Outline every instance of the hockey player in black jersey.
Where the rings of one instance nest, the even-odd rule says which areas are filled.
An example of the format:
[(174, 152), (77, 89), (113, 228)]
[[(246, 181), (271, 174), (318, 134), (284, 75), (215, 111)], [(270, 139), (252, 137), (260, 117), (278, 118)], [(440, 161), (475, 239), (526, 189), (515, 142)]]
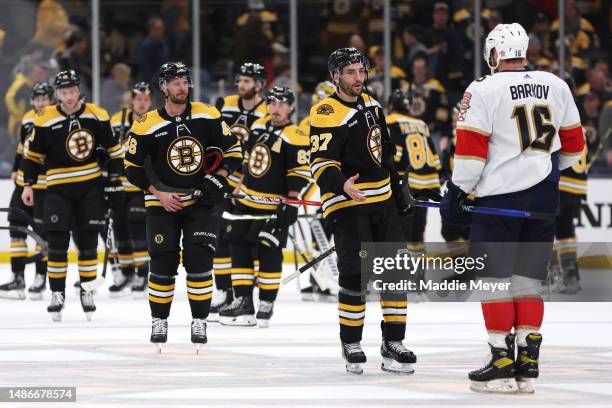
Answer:
[[(297, 126), (290, 121), (294, 96), (291, 90), (285, 87), (275, 87), (267, 94), (267, 102), (270, 115), (254, 123), (247, 141), (242, 180), (238, 190), (247, 197), (237, 201), (234, 214), (276, 214), (276, 219), (265, 221), (238, 220), (230, 222), (226, 233), (230, 246), (234, 300), (229, 307), (220, 310), (219, 320), (222, 324), (231, 325), (251, 326), (256, 324), (256, 319), (260, 327), (267, 327), (272, 316), (274, 303), (280, 286), (283, 259), (282, 250), (286, 244), (289, 226), (297, 220), (298, 207), (286, 204), (262, 203), (255, 198), (260, 196), (276, 198), (285, 197), (297, 198), (308, 183), (310, 176), (308, 161), (308, 137), (300, 132)], [(256, 248), (259, 261), (259, 272), (257, 280), (259, 291), (259, 305), (256, 317), (253, 303), (254, 271), (253, 248)]]
[[(243, 143), (247, 142), (250, 132), (250, 128), (255, 121), (266, 116), (267, 112), (266, 103), (260, 94), (265, 84), (266, 78), (264, 67), (256, 63), (243, 63), (235, 79), (237, 94), (228, 96), (218, 101), (217, 106), (221, 113), (221, 117), (230, 127), (233, 134)], [(220, 310), (230, 305), (233, 299), (231, 272), (231, 262), (229, 250), (229, 244), (225, 236), (227, 221), (220, 218), (219, 223), (218, 240), (214, 260), (214, 275), (217, 292), (211, 306), (208, 321), (217, 321)], [(242, 169), (238, 168), (229, 175), (227, 183), (235, 190), (240, 182)], [(232, 201), (226, 201), (216, 206), (220, 214), (224, 211), (232, 211)]]
[[(25, 155), (23, 166), (24, 180), (23, 203), (32, 207), (35, 198), (33, 188), (43, 162), (46, 168), (47, 191), (44, 202), (43, 221), (49, 246), (48, 274), (52, 297), (51, 303), (47, 309), (55, 320), (61, 320), (61, 312), (64, 306), (67, 265), (67, 255), (71, 230), (78, 249), (78, 269), (81, 283), (95, 279), (97, 274), (97, 253), (98, 233), (105, 225), (101, 173), (95, 149), (100, 145), (109, 155), (109, 178), (118, 178), (121, 171), (121, 146), (114, 141), (107, 111), (96, 105), (82, 102), (77, 74), (72, 70), (59, 72), (54, 79), (59, 104), (46, 107), (42, 113), (35, 116), (34, 132)], [(82, 307), (88, 320), (96, 309), (92, 293), (81, 289), (80, 294)]]
[[(46, 189), (44, 168), (39, 175), (38, 182), (32, 186), (38, 199), (33, 207), (26, 206), (21, 199), (24, 183), (22, 165), (24, 151), (27, 147), (34, 128), (34, 119), (37, 114), (42, 112), (46, 106), (52, 104), (54, 91), (51, 85), (47, 83), (37, 83), (32, 86), (30, 102), (32, 109), (25, 113), (21, 121), (20, 140), (16, 153), (11, 177), (16, 184), (10, 202), (10, 207), (20, 209), (33, 216), (36, 225), (35, 227), (38, 233), (43, 236), (42, 227), (42, 212), (45, 188)], [(10, 234), (11, 240), (10, 249), (11, 270), (13, 274), (13, 280), (0, 286), (0, 298), (25, 299), (24, 263), (27, 253), (26, 235), (20, 232), (11, 230)], [(47, 262), (44, 258), (36, 263), (36, 273), (34, 282), (28, 290), (29, 297), (34, 300), (41, 299), (46, 287)], [(8, 220), (10, 226), (26, 226), (20, 218), (9, 214)]]
[[(393, 163), (394, 149), (389, 137), (381, 104), (366, 94), (362, 93), (369, 66), (367, 58), (355, 48), (341, 48), (331, 53), (328, 64), (328, 70), (338, 90), (335, 94), (324, 99), (311, 109), (310, 145), (311, 149), (311, 172), (321, 190), (323, 214), (329, 223), (333, 221), (333, 232), (338, 259), (339, 276), (339, 317), (342, 354), (347, 362), (347, 371), (360, 374), (366, 358), (360, 346), (365, 315), (365, 289), (361, 284), (359, 252), (361, 248), (361, 242), (393, 242), (404, 241), (398, 214), (406, 215), (410, 208), (407, 197), (402, 194), (402, 187)], [(383, 339), (381, 350), (383, 358), (383, 370), (411, 373), (417, 357), (402, 344), (405, 332), (407, 302), (404, 295), (398, 299), (381, 301), (384, 319), (381, 323)]]
[[(207, 342), (206, 323), (213, 291), (212, 270), (218, 220), (212, 206), (223, 199), (228, 189), (226, 178), (242, 161), (240, 144), (215, 107), (199, 102), (189, 102), (188, 96), (191, 86), (191, 74), (182, 62), (170, 62), (161, 66), (159, 74), (159, 85), (166, 98), (164, 107), (149, 112), (133, 124), (130, 133), (124, 163), (128, 180), (145, 192), (147, 242), (150, 256), (149, 297), (152, 319), (151, 342), (160, 346), (167, 341), (168, 318), (174, 295), (175, 279), (181, 258), (187, 274), (187, 294), (192, 314), (191, 339), (197, 348)], [(197, 200), (189, 191), (198, 188), (203, 194)], [(150, 162), (150, 169), (145, 169), (146, 162)]]

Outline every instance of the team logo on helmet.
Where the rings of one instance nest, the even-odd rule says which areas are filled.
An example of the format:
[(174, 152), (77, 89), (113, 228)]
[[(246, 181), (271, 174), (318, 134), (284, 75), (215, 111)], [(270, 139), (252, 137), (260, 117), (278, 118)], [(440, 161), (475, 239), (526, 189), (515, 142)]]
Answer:
[(367, 138), (367, 142), (368, 150), (373, 160), (380, 166), (382, 159), (382, 131), (379, 125), (377, 124), (372, 126), (368, 132)]
[(238, 138), (241, 143), (245, 143), (247, 142), (250, 131), (248, 127), (241, 124), (235, 124), (230, 127), (232, 134)]
[(316, 113), (318, 114), (325, 115), (329, 115), (335, 112), (332, 106), (328, 104), (323, 104), (317, 108)]
[(191, 137), (180, 137), (169, 146), (167, 157), (171, 169), (180, 175), (191, 175), (197, 172), (202, 166), (202, 154), (203, 150), (201, 144), (195, 139)]
[(69, 156), (76, 161), (83, 161), (89, 158), (94, 150), (94, 138), (91, 132), (87, 129), (79, 128), (69, 133), (66, 142), (66, 150)]
[(253, 147), (251, 152), (249, 156), (248, 166), (249, 172), (252, 176), (257, 178), (261, 177), (266, 174), (271, 166), (271, 154), (269, 148), (264, 144), (258, 143)]

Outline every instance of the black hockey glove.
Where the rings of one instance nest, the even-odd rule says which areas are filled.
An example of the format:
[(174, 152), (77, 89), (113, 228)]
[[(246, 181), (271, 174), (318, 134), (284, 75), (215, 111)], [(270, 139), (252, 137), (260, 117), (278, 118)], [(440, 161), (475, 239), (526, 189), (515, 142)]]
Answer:
[(447, 190), (440, 204), (440, 213), (443, 221), (449, 224), (456, 225), (467, 225), (471, 223), (471, 213), (464, 211), (462, 207), (467, 199), (468, 194), (463, 191), (449, 180), (447, 183)]
[(392, 194), (397, 206), (399, 216), (404, 217), (413, 215), (415, 211), (415, 207), (413, 206), (414, 200), (409, 189), (408, 184), (405, 179), (403, 180), (392, 181)]
[(230, 192), (230, 188), (226, 179), (220, 175), (212, 174), (207, 174), (196, 188), (192, 190), (192, 196), (200, 202), (206, 204), (215, 204), (225, 199), (225, 195)]
[(258, 236), (259, 241), (265, 246), (274, 247), (279, 247), (284, 246), (287, 238), (289, 227), (297, 221), (298, 211), (298, 207), (282, 203), (277, 208), (276, 215), (276, 219), (271, 219), (267, 220)]
[(442, 197), (436, 190), (432, 189), (414, 189), (412, 190), (411, 191), (412, 195), (415, 200), (424, 200), (426, 201), (430, 200), (436, 202), (440, 202), (442, 198)]
[(107, 205), (109, 207), (118, 212), (125, 202), (125, 195), (124, 188), (121, 181), (117, 179), (112, 181), (108, 178), (104, 178), (104, 194)]

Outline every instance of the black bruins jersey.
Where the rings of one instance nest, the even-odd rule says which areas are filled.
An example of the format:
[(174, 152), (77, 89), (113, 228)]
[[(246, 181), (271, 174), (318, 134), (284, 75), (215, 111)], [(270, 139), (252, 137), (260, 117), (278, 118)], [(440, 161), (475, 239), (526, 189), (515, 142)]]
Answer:
[[(578, 161), (570, 167), (561, 171), (559, 183), (559, 189), (562, 197), (569, 195), (573, 198), (577, 198), (585, 201), (587, 197), (587, 182), (589, 166), (589, 158), (598, 147), (600, 142), (598, 136), (593, 137), (592, 132), (597, 132), (597, 120), (591, 120), (584, 118), (582, 123), (586, 140), (585, 145)], [(593, 144), (588, 140), (594, 140)]]
[[(264, 99), (251, 110), (245, 109), (242, 104), (242, 99), (237, 95), (231, 95), (223, 98), (223, 105), (219, 109), (223, 120), (229, 125), (231, 130), (241, 143), (245, 143), (248, 139), (251, 127), (256, 120), (263, 118), (267, 115), (267, 106)], [(240, 167), (232, 173), (228, 178), (228, 182), (232, 187), (236, 187), (240, 183), (241, 173)]]
[(84, 103), (78, 111), (70, 115), (63, 113), (59, 105), (53, 105), (46, 107), (44, 111), (35, 115), (34, 132), (25, 153), (23, 168), (25, 184), (34, 184), (41, 165), (46, 164), (46, 183), (49, 190), (56, 188), (67, 189), (86, 189), (99, 182), (102, 174), (98, 161), (96, 149), (99, 145), (104, 148), (109, 157), (109, 174), (118, 176), (121, 172), (121, 147), (113, 138), (108, 114), (105, 110), (94, 104)]
[(411, 83), (409, 86), (412, 93), (413, 97), (410, 107), (410, 115), (414, 117), (422, 120), (429, 125), (431, 132), (442, 132), (446, 134), (450, 133), (450, 123), (448, 101), (445, 89), (437, 79), (430, 79), (422, 84)]
[(291, 123), (278, 127), (273, 126), (270, 117), (257, 120), (253, 125), (247, 143), (243, 171), (244, 176), (241, 186), (241, 191), (246, 194), (247, 198), (238, 200), (237, 208), (243, 211), (272, 212), (276, 210), (278, 204), (272, 203), (264, 203), (250, 199), (248, 196), (285, 197), (289, 191), (296, 191), (301, 193), (310, 180), (309, 151), (309, 138), (301, 132), (297, 126)]
[[(24, 178), (22, 166), (24, 154), (24, 151), (28, 149), (34, 127), (34, 121), (36, 113), (33, 109), (25, 113), (21, 121), (20, 136), (12, 171), (17, 172), (17, 177), (15, 181), (16, 185), (23, 187), (24, 185)], [(46, 177), (44, 164), (39, 168), (39, 172), (36, 183), (31, 186), (35, 189), (46, 189)]]
[[(134, 121), (133, 112), (131, 109), (126, 109), (123, 125), (123, 141), (122, 138), (122, 126), (121, 122), (122, 118), (122, 111), (117, 112), (111, 116), (110, 124), (114, 134), (115, 140), (122, 144), (123, 150), (122, 160), (125, 156), (125, 152), (128, 149), (127, 136)], [(126, 193), (135, 192), (142, 192), (139, 188), (130, 183), (124, 173), (119, 178)]]
[(440, 187), (439, 173), (441, 168), (440, 161), (433, 142), (429, 135), (429, 130), (427, 124), (421, 120), (398, 113), (392, 113), (386, 119), (390, 136), (395, 148), (394, 162), (399, 176), (407, 175), (410, 190), (418, 190), (431, 189), (437, 191)]
[[(311, 109), (310, 145), (311, 151), (310, 161), (312, 174), (320, 189), (324, 217), (341, 214), (349, 215), (356, 214), (368, 214), (383, 208), (392, 195), (390, 180), (398, 177), (393, 167), (393, 147), (389, 137), (381, 104), (366, 94), (361, 94), (356, 102), (347, 102), (340, 99), (336, 93), (320, 102)], [(360, 175), (354, 186), (364, 192), (366, 200), (362, 202), (357, 202), (351, 199), (344, 193), (343, 187), (345, 180), (358, 173)]]
[[(215, 171), (206, 167), (212, 165), (210, 157), (222, 151), (222, 159), (218, 168), (224, 168), (229, 172), (241, 164), (242, 158), (240, 143), (222, 119), (220, 113), (215, 107), (199, 102), (188, 103), (182, 115), (171, 117), (164, 108), (148, 112), (131, 126), (124, 163), (128, 180), (145, 192), (152, 183), (145, 169), (145, 161), (147, 157), (151, 158), (152, 169), (160, 182), (167, 186), (182, 189), (190, 189), (198, 186), (203, 175), (208, 171)], [(152, 194), (145, 194), (145, 206), (151, 209), (162, 208), (158, 199)], [(189, 194), (181, 194), (180, 200), (184, 207), (194, 204), (196, 200)]]

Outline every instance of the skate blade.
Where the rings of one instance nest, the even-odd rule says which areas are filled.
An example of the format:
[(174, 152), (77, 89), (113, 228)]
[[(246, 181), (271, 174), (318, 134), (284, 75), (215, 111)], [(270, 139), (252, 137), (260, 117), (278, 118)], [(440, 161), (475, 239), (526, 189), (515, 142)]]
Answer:
[(109, 298), (111, 298), (113, 299), (125, 297), (130, 295), (130, 292), (127, 290), (121, 290), (123, 291), (110, 292), (109, 290)]
[(85, 312), (85, 316), (87, 321), (90, 322), (92, 321), (93, 315), (94, 312)]
[(229, 317), (220, 316), (219, 321), (222, 325), (233, 326), (257, 326), (257, 321), (253, 315), (247, 315), (249, 316)]
[(52, 321), (56, 322), (60, 322), (62, 319), (62, 313), (60, 312), (49, 312), (51, 316), (52, 320)]
[(360, 375), (363, 374), (363, 363), (346, 363), (346, 370), (348, 373)]
[(196, 355), (199, 355), (202, 347), (205, 343), (193, 343), (194, 347), (194, 351)]
[(21, 290), (9, 290), (11, 291), (6, 291), (0, 292), (0, 298), (17, 300), (21, 300), (25, 299), (25, 291)]
[(517, 378), (516, 381), (518, 388), (519, 392), (524, 393), (534, 393), (535, 391), (535, 379), (533, 378)]
[(258, 327), (261, 328), (269, 328), (269, 320), (267, 319), (258, 319), (257, 322)]
[(44, 291), (42, 292), (30, 292), (29, 295), (30, 300), (36, 301), (38, 300), (42, 300), (44, 295)]
[(137, 300), (140, 299), (145, 299), (146, 297), (146, 292), (144, 291), (132, 291), (132, 297)]
[(156, 347), (156, 350), (158, 354), (162, 354), (163, 348), (164, 343), (154, 343)]
[(475, 392), (492, 393), (514, 393), (518, 392), (518, 387), (515, 378), (506, 378), (504, 379), (499, 379), (487, 381), (470, 381), (470, 389)]
[(219, 314), (217, 313), (209, 313), (208, 317), (207, 318), (207, 322), (219, 322)]
[(381, 365), (381, 369), (386, 372), (394, 373), (399, 374), (413, 374), (414, 372), (413, 363), (402, 363), (389, 358), (383, 358), (383, 361)]

